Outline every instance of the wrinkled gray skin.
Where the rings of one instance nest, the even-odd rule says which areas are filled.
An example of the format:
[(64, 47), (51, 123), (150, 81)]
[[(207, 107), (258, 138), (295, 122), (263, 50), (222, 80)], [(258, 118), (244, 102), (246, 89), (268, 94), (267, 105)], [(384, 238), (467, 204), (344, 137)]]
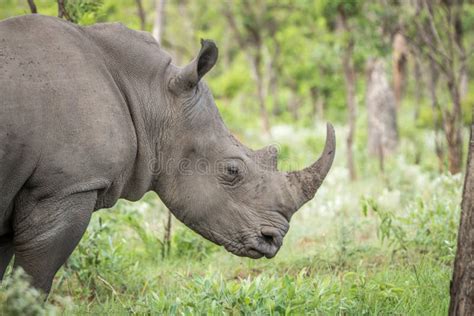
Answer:
[(288, 229), (291, 216), (300, 206), (313, 197), (332, 164), (335, 146), (334, 131), (329, 124), (327, 142), (321, 158), (306, 169), (288, 173), (276, 171), (276, 151), (272, 146), (255, 152), (239, 143), (230, 133), (221, 119), (209, 89), (201, 79), (216, 63), (218, 51), (213, 41), (202, 41), (201, 51), (191, 63), (182, 68), (173, 65), (170, 58), (149, 34), (130, 30), (120, 24), (100, 24), (88, 27), (81, 27), (56, 18), (34, 15), (3, 20), (0, 25), (0, 277), (14, 254), (14, 266), (20, 266), (33, 278), (33, 285), (48, 293), (55, 273), (71, 253), (84, 233), (93, 211), (113, 206), (119, 198), (137, 201), (147, 191), (154, 190), (178, 219), (203, 236), (239, 256), (271, 258), (276, 254)]

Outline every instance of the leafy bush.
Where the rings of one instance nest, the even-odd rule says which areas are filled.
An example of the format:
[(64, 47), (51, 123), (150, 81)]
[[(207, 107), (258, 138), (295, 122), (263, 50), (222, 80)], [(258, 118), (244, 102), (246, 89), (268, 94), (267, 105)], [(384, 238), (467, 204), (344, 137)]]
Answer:
[(129, 247), (133, 247), (134, 238), (124, 239), (124, 234), (128, 234), (130, 229), (126, 225), (126, 214), (121, 212), (120, 205), (114, 214), (98, 214), (94, 217), (86, 233), (72, 255), (68, 260), (62, 272), (65, 275), (60, 275), (60, 280), (66, 279), (70, 280), (74, 279), (78, 282), (78, 286), (74, 288), (82, 295), (94, 297), (102, 288), (108, 291), (108, 285), (103, 282), (104, 279), (110, 279), (117, 285), (123, 286), (128, 282), (121, 277), (120, 272), (130, 271), (131, 267), (136, 263), (136, 258), (130, 255)]
[(463, 119), (465, 125), (468, 126), (470, 125), (473, 119), (474, 99), (474, 85), (471, 85), (470, 89), (465, 97), (461, 102), (462, 109)]
[(191, 230), (187, 228), (181, 226), (174, 231), (172, 243), (172, 255), (179, 258), (190, 258), (194, 259), (199, 260), (206, 258), (214, 252), (218, 251), (219, 247), (208, 241), (204, 239), (200, 236)]
[(0, 315), (10, 316), (18, 316), (23, 315), (27, 316), (34, 315), (55, 315), (60, 314), (60, 310), (64, 309), (68, 306), (70, 309), (72, 306), (70, 300), (66, 298), (62, 298), (54, 296), (49, 299), (54, 301), (55, 305), (44, 301), (45, 299), (45, 295), (36, 289), (30, 286), (29, 279), (22, 269), (20, 268), (15, 270), (12, 274), (3, 280), (0, 287)]
[(370, 210), (378, 219), (378, 228), (377, 235), (382, 242), (386, 241), (397, 250), (407, 251), (412, 250), (430, 253), (430, 257), (445, 263), (450, 263), (454, 257), (460, 209), (458, 200), (461, 195), (461, 180), (460, 176), (443, 175), (433, 180), (432, 189), (428, 189), (424, 193), (430, 195), (429, 199), (418, 195), (399, 212), (386, 209), (374, 198), (361, 198), (362, 213), (367, 217)]
[(92, 24), (96, 22), (100, 15), (100, 9), (103, 4), (103, 0), (66, 0), (66, 10), (69, 17), (72, 22), (84, 25)]

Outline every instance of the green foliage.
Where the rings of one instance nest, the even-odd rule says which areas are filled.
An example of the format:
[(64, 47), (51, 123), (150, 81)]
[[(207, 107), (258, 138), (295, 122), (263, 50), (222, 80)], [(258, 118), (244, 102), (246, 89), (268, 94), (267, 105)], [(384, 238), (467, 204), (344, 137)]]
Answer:
[(65, 4), (67, 15), (72, 22), (77, 23), (82, 25), (86, 25), (95, 23), (100, 17), (100, 9), (103, 4), (103, 0), (66, 0)]
[(474, 84), (470, 84), (472, 85), (470, 86), (467, 94), (461, 102), (462, 111), (463, 117), (463, 121), (466, 127), (473, 123), (474, 117)]
[(362, 198), (361, 203), (364, 216), (368, 216), (369, 211), (373, 212), (379, 220), (377, 235), (382, 242), (386, 241), (389, 245), (393, 246), (394, 250), (413, 251), (424, 253), (428, 253), (431, 257), (448, 264), (454, 259), (455, 247), (460, 211), (459, 204), (457, 200), (461, 193), (461, 178), (446, 175), (435, 180), (434, 191), (429, 199), (418, 196), (413, 197), (404, 210), (390, 210), (380, 206), (373, 198)]
[(232, 99), (238, 96), (238, 95), (244, 88), (248, 86), (248, 79), (250, 76), (248, 67), (246, 67), (245, 60), (242, 59), (240, 62), (233, 63), (226, 71), (221, 73), (210, 83), (214, 96), (219, 99), (220, 98)]
[(421, 105), (419, 108), (419, 114), (418, 119), (416, 123), (419, 127), (428, 128), (432, 128), (435, 126), (435, 122), (441, 122), (442, 118), (442, 113), (440, 113), (439, 109), (433, 110), (432, 106), (430, 105)]
[(39, 291), (31, 287), (28, 278), (21, 268), (14, 270), (12, 275), (9, 276), (1, 282), (0, 289), (0, 315), (9, 316), (32, 315), (30, 316), (51, 315), (59, 315), (61, 310), (69, 310), (72, 306), (70, 300), (56, 296), (51, 297), (49, 301), (54, 301), (54, 305), (45, 301), (45, 295)]
[(181, 227), (174, 231), (172, 247), (173, 251), (173, 256), (180, 258), (187, 258), (193, 260), (201, 260), (208, 257), (219, 249), (216, 245), (204, 239), (200, 236), (187, 228)]
[[(442, 116), (441, 109), (446, 108), (451, 108), (452, 106), (451, 101), (446, 98), (441, 99), (442, 104), (434, 110), (431, 104), (423, 103), (419, 105), (418, 116), (416, 123), (417, 128), (430, 129), (434, 129), (435, 123), (442, 127)], [(467, 127), (471, 125), (474, 107), (474, 89), (471, 88), (466, 95), (461, 101), (461, 105), (462, 123)]]
[(112, 268), (117, 268), (116, 263), (121, 261), (121, 253), (115, 245), (109, 243), (109, 239), (113, 229), (119, 228), (111, 221), (104, 223), (100, 216), (97, 221), (92, 223), (88, 232), (84, 237), (84, 240), (76, 249), (75, 255), (70, 258), (66, 266), (66, 271), (69, 273), (75, 273), (80, 283), (90, 287), (89, 282), (94, 282), (93, 277), (98, 274), (102, 270), (106, 270)]

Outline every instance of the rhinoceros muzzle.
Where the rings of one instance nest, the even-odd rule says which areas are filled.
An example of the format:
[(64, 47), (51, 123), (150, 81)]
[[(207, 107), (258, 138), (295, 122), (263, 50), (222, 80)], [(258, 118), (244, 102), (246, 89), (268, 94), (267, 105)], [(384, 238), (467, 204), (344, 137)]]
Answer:
[(274, 227), (263, 227), (261, 231), (260, 243), (260, 247), (256, 249), (258, 249), (266, 258), (270, 258), (274, 257), (282, 245), (284, 236), (285, 236), (288, 229), (288, 225), (286, 229), (287, 230), (283, 231)]

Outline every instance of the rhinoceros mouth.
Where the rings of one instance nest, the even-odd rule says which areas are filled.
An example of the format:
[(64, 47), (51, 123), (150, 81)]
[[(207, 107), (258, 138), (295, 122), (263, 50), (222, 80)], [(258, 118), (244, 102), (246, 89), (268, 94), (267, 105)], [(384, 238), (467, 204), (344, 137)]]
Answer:
[(279, 249), (278, 249), (271, 251), (257, 250), (256, 248), (252, 248), (248, 250), (246, 256), (255, 259), (259, 259), (263, 257), (267, 257), (265, 258), (270, 259), (272, 258), (278, 253)]
[(232, 248), (225, 244), (223, 245), (226, 250), (235, 255), (242, 257), (247, 257), (253, 259), (259, 259), (265, 257), (269, 259), (275, 256), (279, 249), (279, 247), (271, 249), (269, 247), (256, 242), (251, 242), (252, 246), (244, 247), (237, 249)]
[(252, 248), (250, 249), (248, 249), (245, 255), (246, 256), (253, 259), (259, 259), (263, 257), (265, 255), (256, 249)]
[(265, 238), (258, 237), (257, 242), (256, 241), (255, 245), (247, 249), (246, 254), (247, 257), (253, 258), (257, 257), (257, 259), (262, 257), (264, 256), (268, 259), (272, 258), (277, 254), (280, 249), (282, 244), (281, 243), (276, 243), (273, 241), (269, 241)]

